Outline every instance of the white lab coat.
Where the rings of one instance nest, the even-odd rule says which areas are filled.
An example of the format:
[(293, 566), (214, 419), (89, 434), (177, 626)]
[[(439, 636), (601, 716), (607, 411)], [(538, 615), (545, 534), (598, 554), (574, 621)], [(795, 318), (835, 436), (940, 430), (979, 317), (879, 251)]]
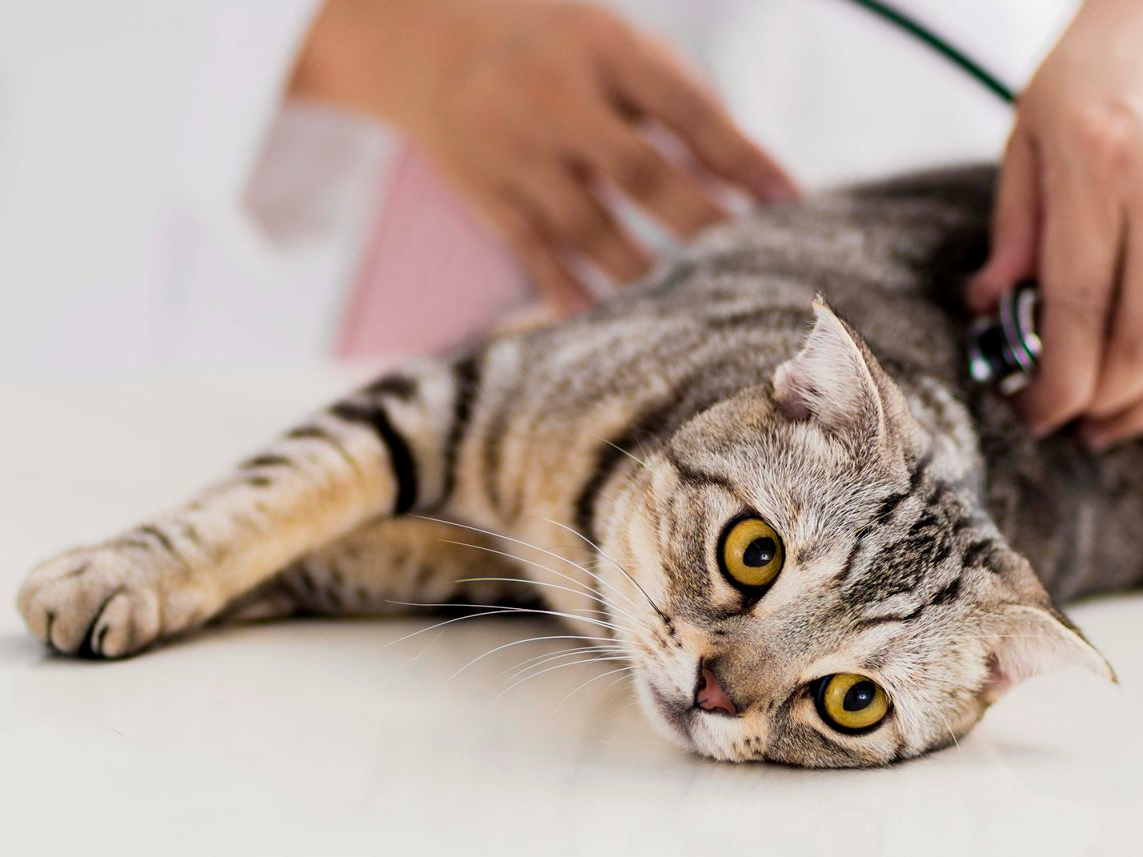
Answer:
[[(312, 105), (282, 104), (283, 87), (320, 0), (105, 0), (63, 0), (53, 4), (9, 4), (0, 15), (0, 380), (49, 376), (86, 377), (204, 367), (277, 367), (314, 361), (329, 353), (380, 204), (379, 189), (398, 140), (374, 121)], [(1010, 120), (1010, 111), (960, 71), (846, 0), (614, 0), (609, 5), (674, 42), (708, 73), (739, 121), (809, 187), (933, 163), (998, 157)], [(1069, 18), (1075, 0), (900, 0), (896, 3), (954, 41), (1014, 87), (1023, 85)]]

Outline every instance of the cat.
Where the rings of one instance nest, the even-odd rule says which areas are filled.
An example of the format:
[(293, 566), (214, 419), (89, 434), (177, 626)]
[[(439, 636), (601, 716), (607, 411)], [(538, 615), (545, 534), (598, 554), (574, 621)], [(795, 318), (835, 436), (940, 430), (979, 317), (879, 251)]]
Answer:
[(995, 394), (970, 388), (963, 368), (961, 286), (984, 259), (994, 170), (976, 166), (918, 174), (769, 207), (715, 229), (649, 280), (576, 319), (492, 337), (449, 358), (412, 363), (319, 412), (187, 503), (102, 544), (73, 550), (33, 569), (17, 599), (31, 633), (59, 653), (118, 659), (216, 620), (285, 616), (304, 610), (338, 615), (392, 612), (407, 602), (499, 604), (529, 589), (602, 651), (627, 657), (644, 712), (659, 731), (694, 752), (725, 761), (767, 760), (807, 767), (874, 767), (952, 744), (1013, 684), (1056, 667), (1079, 666), (1114, 681), (1111, 667), (1054, 605), (1078, 595), (1133, 586), (1143, 580), (1143, 450), (1137, 445), (1091, 458), (1068, 433), (1035, 444)]

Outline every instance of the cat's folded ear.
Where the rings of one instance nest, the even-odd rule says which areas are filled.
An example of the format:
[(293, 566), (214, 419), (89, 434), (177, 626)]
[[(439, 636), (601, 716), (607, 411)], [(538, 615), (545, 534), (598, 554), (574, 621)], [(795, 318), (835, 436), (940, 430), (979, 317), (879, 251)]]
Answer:
[(908, 417), (908, 408), (899, 390), (887, 376), (858, 334), (835, 314), (819, 295), (814, 302), (815, 323), (799, 353), (778, 367), (773, 378), (775, 397), (782, 415), (794, 421), (815, 420), (826, 430), (860, 444), (875, 444), (884, 437), (888, 426)]
[(986, 664), (988, 672), (982, 692), (987, 703), (994, 702), (1010, 689), (1025, 680), (1044, 673), (1071, 667), (1083, 668), (1113, 683), (1118, 683), (1114, 671), (1108, 662), (1062, 614), (1050, 605), (1007, 604), (998, 610), (989, 624), (991, 632), (986, 638), (990, 644)]

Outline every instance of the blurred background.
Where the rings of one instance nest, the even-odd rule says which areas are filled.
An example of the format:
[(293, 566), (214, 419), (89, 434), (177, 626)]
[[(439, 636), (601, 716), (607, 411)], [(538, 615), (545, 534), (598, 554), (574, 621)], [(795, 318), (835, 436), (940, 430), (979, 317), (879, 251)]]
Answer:
[[(0, 381), (130, 379), (219, 370), (261, 371), (438, 349), (463, 331), (527, 300), (527, 286), (490, 235), (473, 225), (425, 160), (378, 121), (318, 104), (291, 103), (283, 96), (296, 55), (321, 4), (316, 0), (38, 0), (0, 3)], [(1010, 110), (973, 80), (856, 3), (838, 0), (614, 0), (606, 4), (642, 28), (662, 35), (704, 72), (742, 126), (810, 189), (929, 164), (998, 157), (1011, 120)], [(1068, 0), (1029, 0), (995, 5), (983, 0), (960, 0), (955, 4), (916, 4), (928, 23), (1018, 89), (1066, 23), (1074, 4)], [(460, 250), (473, 243), (493, 249), (484, 270), (466, 268)], [(465, 303), (484, 278), (504, 284), (490, 305)], [(441, 321), (463, 315), (458, 327)]]

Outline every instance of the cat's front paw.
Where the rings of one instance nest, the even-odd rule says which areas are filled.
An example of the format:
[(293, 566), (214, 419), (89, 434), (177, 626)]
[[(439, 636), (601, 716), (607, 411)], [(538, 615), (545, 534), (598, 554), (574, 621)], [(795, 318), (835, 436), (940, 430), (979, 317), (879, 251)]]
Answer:
[(134, 653), (155, 641), (160, 633), (160, 606), (153, 575), (130, 551), (105, 546), (72, 551), (35, 567), (21, 588), (17, 600), (19, 610), (32, 634), (56, 651), (66, 654), (100, 657), (119, 657)]

